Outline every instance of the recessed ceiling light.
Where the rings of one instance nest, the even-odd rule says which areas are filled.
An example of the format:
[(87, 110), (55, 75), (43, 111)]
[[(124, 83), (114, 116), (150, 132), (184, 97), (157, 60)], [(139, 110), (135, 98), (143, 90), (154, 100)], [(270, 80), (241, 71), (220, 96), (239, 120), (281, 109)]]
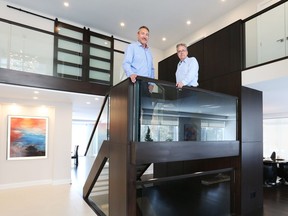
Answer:
[(88, 105), (90, 105), (92, 103), (88, 101), (88, 102), (85, 103)]
[(186, 22), (187, 25), (190, 25), (191, 23), (190, 19), (189, 21), (188, 19)]
[(162, 41), (166, 41), (166, 38), (164, 37), (163, 36)]
[(64, 2), (64, 6), (67, 7), (69, 7), (69, 2)]
[(100, 99), (96, 97), (95, 96), (95, 100), (98, 101)]
[(125, 25), (124, 21), (123, 23), (122, 21), (120, 24), (121, 27), (124, 27)]
[(39, 91), (34, 91), (34, 94), (39, 94)]
[(33, 99), (36, 100), (39, 98), (35, 96), (34, 95)]

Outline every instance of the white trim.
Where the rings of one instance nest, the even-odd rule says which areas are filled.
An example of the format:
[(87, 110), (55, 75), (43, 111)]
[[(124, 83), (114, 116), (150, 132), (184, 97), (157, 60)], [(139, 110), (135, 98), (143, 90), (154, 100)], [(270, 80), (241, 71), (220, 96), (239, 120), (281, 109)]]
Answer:
[(48, 180), (48, 179), (46, 180), (34, 181), (24, 182), (8, 184), (1, 184), (0, 186), (0, 190), (10, 189), (19, 188), (29, 187), (33, 186), (46, 185), (56, 185), (71, 184), (71, 179), (63, 179), (54, 181), (52, 180)]

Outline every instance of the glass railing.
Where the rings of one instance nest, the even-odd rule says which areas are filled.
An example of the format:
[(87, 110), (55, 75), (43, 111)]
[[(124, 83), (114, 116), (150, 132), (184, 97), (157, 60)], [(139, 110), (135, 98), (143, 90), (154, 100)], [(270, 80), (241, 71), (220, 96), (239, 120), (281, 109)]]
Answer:
[(187, 88), (177, 89), (174, 85), (158, 82), (153, 84), (155, 89), (150, 94), (147, 88), (149, 82), (143, 81), (139, 83), (140, 104), (139, 109), (140, 116), (139, 117), (140, 122), (139, 127), (139, 141), (220, 141), (237, 140), (236, 133), (236, 127), (237, 101), (234, 97), (201, 90), (200, 92), (197, 88)]
[(85, 156), (90, 156), (95, 157), (98, 153), (99, 149), (100, 149), (102, 144), (104, 140), (109, 140), (109, 132), (110, 122), (109, 118), (110, 112), (109, 107), (110, 109), (110, 100), (109, 96), (106, 96), (103, 103), (100, 113), (95, 124), (92, 132), (89, 141), (87, 149), (85, 153)]
[(98, 38), (91, 33), (90, 38), (90, 43), (83, 42), (83, 35), (78, 32), (63, 28), (65, 27), (58, 28), (58, 34), (33, 28), (29, 28), (23, 25), (11, 24), (0, 19), (0, 68), (51, 76), (73, 79), (88, 82), (94, 82), (111, 85), (112, 81), (112, 54), (113, 49), (111, 36), (106, 39)]
[(245, 22), (245, 68), (254, 66), (278, 59), (283, 58), (288, 56), (288, 2), (283, 0), (283, 3)]
[[(152, 164), (163, 156), (165, 162), (192, 160), (193, 158), (204, 159), (239, 155), (237, 139), (237, 98), (231, 96), (196, 88), (186, 87), (179, 89), (175, 88), (175, 84), (142, 77), (138, 77), (136, 83), (132, 84), (129, 78), (114, 86), (106, 97), (99, 116), (97, 120), (89, 143), (86, 156), (98, 154), (83, 189), (83, 197), (95, 211), (101, 215), (109, 215), (113, 206), (110, 202), (111, 196), (120, 196), (118, 192), (112, 191), (120, 187), (125, 187), (124, 193), (130, 190), (135, 191), (137, 205), (145, 216), (151, 213), (144, 213), (150, 208), (155, 207), (154, 211), (167, 194), (162, 195), (154, 206), (147, 206), (147, 201), (151, 202), (156, 199), (153, 194), (159, 193), (166, 188), (180, 187), (184, 190), (188, 189), (185, 184), (200, 185), (210, 177), (216, 177), (217, 183), (229, 181), (229, 177), (233, 169), (200, 172), (201, 178), (199, 183), (199, 174), (194, 173), (180, 176), (173, 176), (154, 179), (154, 172)], [(229, 202), (230, 198), (230, 182), (221, 184), (224, 192), (223, 200), (227, 204), (219, 214), (230, 212)], [(174, 151), (173, 160), (165, 155), (170, 151)], [(184, 203), (173, 203), (177, 212), (181, 207), (176, 206)], [(131, 185), (123, 184), (125, 178), (129, 179)], [(219, 145), (225, 153), (219, 155)], [(153, 85), (153, 91), (148, 90), (148, 85)], [(112, 170), (117, 173), (117, 179), (112, 178), (112, 174), (116, 177)], [(176, 145), (178, 149), (176, 153), (173, 149)], [(223, 177), (223, 172), (230, 172)], [(201, 157), (197, 157), (197, 153), (198, 151)], [(142, 164), (142, 157), (146, 160)], [(207, 153), (207, 145), (210, 150)], [(170, 196), (172, 203), (174, 198)], [(186, 204), (183, 210), (187, 210)], [(209, 196), (204, 198), (210, 200)], [(128, 194), (123, 194), (124, 198)]]

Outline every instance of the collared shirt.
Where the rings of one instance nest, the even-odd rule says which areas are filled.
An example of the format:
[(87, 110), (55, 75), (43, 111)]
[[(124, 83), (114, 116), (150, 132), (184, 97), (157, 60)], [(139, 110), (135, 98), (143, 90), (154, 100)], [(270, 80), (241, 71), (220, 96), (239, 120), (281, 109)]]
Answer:
[(140, 76), (152, 78), (154, 79), (154, 73), (153, 60), (151, 52), (149, 48), (147, 47), (144, 48), (141, 43), (139, 41), (129, 44), (125, 52), (125, 55), (124, 60), (122, 65), (125, 72), (128, 78), (131, 74), (136, 74)]
[(176, 76), (176, 82), (182, 82), (184, 86), (192, 86), (197, 87), (198, 85), (198, 73), (199, 67), (198, 62), (195, 57), (190, 57), (192, 58), (186, 57), (184, 60), (179, 62), (177, 67)]

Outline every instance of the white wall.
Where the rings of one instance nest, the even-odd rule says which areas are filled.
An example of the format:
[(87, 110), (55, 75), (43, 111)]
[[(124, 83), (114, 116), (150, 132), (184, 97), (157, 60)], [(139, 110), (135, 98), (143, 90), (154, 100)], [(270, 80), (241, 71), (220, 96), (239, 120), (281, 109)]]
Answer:
[[(51, 103), (47, 104), (47, 102), (43, 108), (43, 102), (35, 102), (32, 104), (27, 105), (27, 101), (16, 100), (12, 103), (7, 101), (7, 99), (0, 98), (0, 149), (0, 189), (27, 186), (38, 184), (55, 184), (70, 183), (71, 155), (72, 108), (71, 104), (57, 103)], [(47, 158), (37, 159), (11, 160), (7, 160), (8, 118), (9, 115), (33, 116), (38, 117), (48, 117), (48, 150)]]
[(264, 144), (263, 153), (264, 157), (269, 158), (273, 151), (277, 152), (276, 153), (276, 157), (283, 159), (288, 160), (288, 144), (287, 146), (288, 138), (288, 118), (278, 118), (274, 119), (264, 119), (263, 124), (263, 138)]

